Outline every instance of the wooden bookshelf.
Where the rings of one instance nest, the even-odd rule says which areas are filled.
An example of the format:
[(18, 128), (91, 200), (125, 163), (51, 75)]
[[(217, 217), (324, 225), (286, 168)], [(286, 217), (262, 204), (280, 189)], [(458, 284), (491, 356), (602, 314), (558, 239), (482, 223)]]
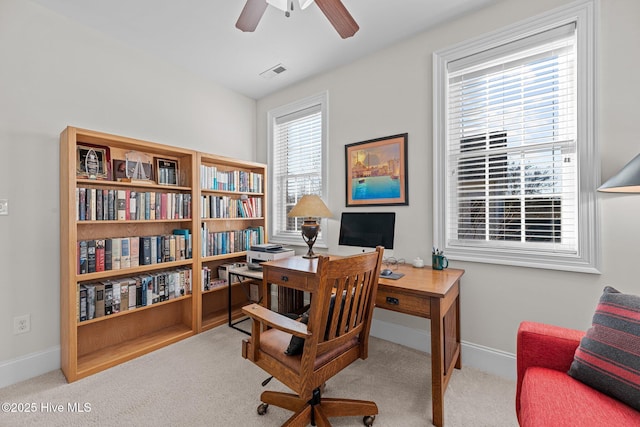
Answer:
[[(68, 381), (74, 381), (225, 323), (228, 303), (227, 286), (202, 292), (203, 267), (210, 268), (212, 280), (218, 277), (217, 267), (223, 263), (245, 261), (246, 251), (241, 250), (207, 256), (202, 251), (203, 229), (218, 233), (262, 227), (266, 236), (266, 219), (264, 214), (237, 218), (201, 218), (203, 197), (226, 197), (228, 201), (259, 197), (263, 213), (266, 208), (266, 192), (243, 188), (225, 190), (202, 188), (202, 165), (230, 175), (254, 174), (252, 180), (259, 175), (265, 188), (266, 166), (146, 141), (78, 128), (68, 127), (60, 135), (60, 243), (61, 367)], [(162, 301), (87, 320), (80, 321), (78, 312), (79, 286), (107, 281), (120, 281), (138, 276), (190, 270), (191, 291)], [(188, 258), (118, 269), (80, 273), (77, 242), (83, 241), (172, 234), (175, 229), (190, 230), (193, 256)], [(190, 216), (184, 211), (170, 218), (118, 219), (80, 219), (77, 189), (108, 190), (173, 194), (176, 209), (190, 205)], [(175, 183), (170, 177), (171, 185), (160, 185), (157, 180), (114, 180), (113, 159), (123, 160), (130, 152), (141, 153), (155, 167), (159, 158), (176, 165)], [(85, 176), (83, 169), (78, 171), (80, 160), (78, 147), (94, 147), (104, 162), (97, 179)], [(247, 300), (240, 288), (234, 285), (232, 295), (234, 314)]]
[[(267, 169), (265, 164), (240, 161), (226, 157), (199, 153), (198, 162), (200, 169), (200, 208), (203, 209), (200, 227), (206, 229), (208, 233), (244, 230), (252, 228), (262, 228), (262, 243), (267, 242), (267, 231), (266, 212), (267, 206), (266, 187)], [(196, 304), (200, 311), (197, 315), (199, 332), (227, 323), (228, 319), (228, 289), (226, 285), (209, 291), (202, 291), (197, 297), (201, 300)], [(237, 245), (226, 253), (215, 253), (203, 250), (201, 261), (202, 266), (210, 269), (213, 277), (218, 277), (217, 270), (221, 265), (246, 261), (246, 245), (238, 247)], [(260, 208), (247, 213), (246, 216), (238, 216), (237, 212), (218, 215), (214, 214), (211, 209), (207, 209), (201, 204), (210, 203), (210, 198), (219, 198), (233, 201), (252, 200), (260, 204)], [(232, 284), (232, 315), (234, 319), (241, 316), (241, 307), (248, 302), (243, 290), (236, 284)], [(222, 174), (235, 175), (235, 186), (232, 188), (216, 185), (220, 180), (214, 181), (214, 174), (213, 170)], [(239, 181), (244, 179), (245, 183), (241, 185)]]

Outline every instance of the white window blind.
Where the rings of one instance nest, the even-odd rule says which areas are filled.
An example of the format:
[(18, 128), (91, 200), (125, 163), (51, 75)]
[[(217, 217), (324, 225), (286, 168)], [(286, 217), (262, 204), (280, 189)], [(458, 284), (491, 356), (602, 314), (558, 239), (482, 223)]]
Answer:
[[(291, 244), (304, 243), (300, 236), (300, 228), (304, 218), (288, 218), (287, 214), (304, 194), (316, 194), (324, 198), (325, 175), (324, 136), (324, 96), (311, 98), (270, 112), (271, 131), (271, 180), (273, 200), (271, 239)], [(322, 235), (319, 235), (317, 245), (322, 246)]]
[(448, 81), (448, 116), (447, 167), (450, 173), (448, 205), (447, 238), (451, 246), (457, 244), (529, 249), (533, 246), (545, 251), (577, 253), (577, 208), (575, 24), (572, 23), (519, 41), (450, 63)]
[(599, 273), (600, 260), (597, 199), (595, 191), (599, 181), (599, 165), (595, 121), (595, 6), (592, 0), (579, 0), (540, 15), (434, 53), (434, 118), (434, 245), (445, 251), (449, 259), (593, 273)]

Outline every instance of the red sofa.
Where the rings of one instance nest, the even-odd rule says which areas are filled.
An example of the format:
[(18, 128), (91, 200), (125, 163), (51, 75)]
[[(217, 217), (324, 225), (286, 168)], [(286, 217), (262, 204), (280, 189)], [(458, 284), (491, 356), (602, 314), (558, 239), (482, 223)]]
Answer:
[(567, 373), (573, 360), (575, 351), (585, 333), (581, 331), (533, 322), (522, 322), (519, 328), (517, 338), (517, 375), (516, 410), (519, 423), (521, 427), (547, 427), (554, 426), (605, 427), (640, 426), (640, 413), (627, 405), (594, 389), (571, 377)]

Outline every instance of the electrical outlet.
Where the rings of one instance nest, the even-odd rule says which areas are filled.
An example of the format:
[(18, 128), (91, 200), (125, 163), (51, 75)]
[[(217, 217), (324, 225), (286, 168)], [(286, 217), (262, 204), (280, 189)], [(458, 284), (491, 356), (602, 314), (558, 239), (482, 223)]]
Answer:
[(19, 316), (14, 317), (14, 321), (13, 328), (14, 335), (30, 332), (30, 314)]

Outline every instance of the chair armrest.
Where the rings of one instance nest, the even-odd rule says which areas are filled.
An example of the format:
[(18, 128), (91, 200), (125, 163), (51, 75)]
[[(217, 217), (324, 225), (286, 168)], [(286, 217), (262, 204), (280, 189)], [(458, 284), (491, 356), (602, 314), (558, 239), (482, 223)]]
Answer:
[(527, 369), (532, 366), (543, 367), (560, 371), (567, 372), (573, 360), (575, 352), (585, 332), (546, 324), (525, 321), (520, 324), (517, 335), (517, 375), (516, 408), (518, 415), (520, 411), (520, 396), (523, 378)]
[(243, 313), (251, 318), (269, 326), (302, 338), (306, 338), (311, 336), (311, 334), (307, 329), (307, 325), (303, 323), (290, 318), (268, 309), (258, 304), (251, 304), (242, 308)]

